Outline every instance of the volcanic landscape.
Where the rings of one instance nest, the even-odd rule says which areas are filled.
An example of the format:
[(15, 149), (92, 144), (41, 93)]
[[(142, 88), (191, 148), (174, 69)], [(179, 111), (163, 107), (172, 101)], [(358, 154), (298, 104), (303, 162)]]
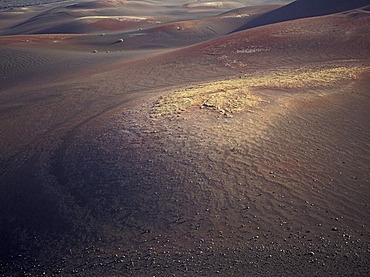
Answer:
[(370, 276), (370, 0), (224, 1), (114, 0), (68, 1), (56, 3), (0, 9), (0, 276)]

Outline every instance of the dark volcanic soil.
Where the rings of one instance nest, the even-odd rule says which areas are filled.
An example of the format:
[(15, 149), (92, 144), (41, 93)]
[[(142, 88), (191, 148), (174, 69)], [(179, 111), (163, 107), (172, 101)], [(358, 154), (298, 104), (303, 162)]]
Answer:
[[(6, 77), (0, 88), (0, 276), (230, 276), (369, 276), (370, 175), (369, 62), (369, 13), (364, 9), (346, 13), (280, 23), (229, 35), (214, 34), (215, 39), (188, 47), (140, 50), (115, 50), (102, 43), (105, 36), (76, 37), (70, 40), (45, 36), (0, 36), (1, 78)], [(197, 36), (218, 26), (213, 19), (194, 20), (188, 18), (184, 26), (199, 31), (187, 33), (186, 41), (198, 42), (206, 39)], [(238, 110), (246, 91), (260, 100), (257, 104)], [(230, 112), (209, 104), (225, 95), (234, 110)], [(156, 110), (167, 98), (173, 100), (167, 108), (180, 107), (172, 113), (160, 114)], [(83, 5), (86, 10), (98, 7), (111, 7), (111, 0)], [(140, 2), (130, 2), (128, 7), (140, 13)], [(162, 42), (167, 46), (178, 35), (174, 32)], [(208, 12), (194, 8), (189, 13), (199, 13), (200, 19)], [(188, 104), (203, 93), (205, 98), (199, 103)], [(247, 10), (239, 9), (228, 14), (234, 16)], [(106, 35), (110, 38), (122, 35), (115, 31)], [(211, 7), (208, 14), (214, 16), (218, 8)], [(175, 8), (192, 9), (192, 4)], [(99, 15), (106, 8), (93, 10)], [(97, 44), (100, 48), (95, 53), (91, 51)], [(86, 11), (73, 6), (77, 13)], [(163, 29), (173, 25), (165, 22)], [(175, 7), (165, 7), (167, 12)]]

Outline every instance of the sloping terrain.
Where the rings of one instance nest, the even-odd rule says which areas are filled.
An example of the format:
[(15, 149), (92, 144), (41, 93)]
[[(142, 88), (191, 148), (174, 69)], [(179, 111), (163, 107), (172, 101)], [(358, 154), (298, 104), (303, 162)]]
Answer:
[[(4, 19), (3, 33), (18, 32), (0, 37), (0, 78), (5, 81), (0, 84), (0, 209), (0, 276), (30, 276), (171, 276), (275, 276), (279, 275), (310, 276), (369, 276), (370, 147), (369, 142), (370, 13), (365, 7), (334, 14), (290, 20), (249, 29), (227, 35), (232, 30), (277, 8), (273, 6), (244, 7), (226, 11), (231, 6), (203, 5), (198, 3), (175, 5), (154, 2), (106, 0), (55, 5), (53, 9), (43, 6), (27, 8), (20, 19), (27, 27), (20, 27), (8, 10)], [(89, 34), (22, 34), (35, 27), (46, 30), (41, 18), (50, 16), (61, 22), (50, 21), (50, 29), (73, 18)], [(148, 4), (165, 22), (132, 21), (138, 26), (121, 26), (113, 15), (149, 17)], [(294, 5), (298, 16), (307, 3), (298, 0)], [(58, 17), (61, 11), (70, 15)], [(323, 14), (326, 6), (321, 1)]]
[(287, 5), (265, 14), (247, 23), (242, 27), (237, 29), (237, 31), (243, 30), (260, 26), (286, 21), (302, 18), (312, 17), (325, 15), (332, 14), (349, 10), (359, 8), (370, 5), (370, 0), (356, 0), (352, 1), (340, 0), (331, 0), (327, 1), (317, 0), (312, 1), (310, 0), (299, 0), (291, 3)]

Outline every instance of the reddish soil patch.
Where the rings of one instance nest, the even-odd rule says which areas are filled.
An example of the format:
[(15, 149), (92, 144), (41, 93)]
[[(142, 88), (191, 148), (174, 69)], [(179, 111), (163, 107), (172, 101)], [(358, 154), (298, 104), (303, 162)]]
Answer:
[[(1, 37), (0, 150), (0, 275), (9, 276), (23, 275), (154, 276), (180, 275), (195, 276), (270, 276), (281, 275), (308, 276), (321, 275), (369, 276), (370, 165), (369, 74), (369, 16), (363, 10), (349, 13), (280, 23), (207, 40), (203, 34), (210, 29), (182, 36), (182, 31), (150, 33), (149, 38), (130, 36), (130, 51), (122, 37), (133, 33), (118, 32), (105, 35), (77, 36), (61, 35)], [(153, 109), (163, 96), (193, 88), (208, 81), (248, 79), (314, 69), (356, 67), (365, 69), (361, 73), (338, 80), (320, 74), (314, 85), (283, 87), (265, 80), (264, 85), (233, 88), (234, 92), (245, 89), (263, 101), (230, 117), (213, 109), (195, 105), (164, 117), (153, 116)], [(144, 51), (137, 48), (160, 42), (171, 49)], [(186, 21), (185, 28), (208, 20)], [(55, 40), (63, 42), (63, 48), (51, 48)], [(162, 28), (177, 27), (175, 23)], [(112, 24), (103, 20), (99, 24)]]

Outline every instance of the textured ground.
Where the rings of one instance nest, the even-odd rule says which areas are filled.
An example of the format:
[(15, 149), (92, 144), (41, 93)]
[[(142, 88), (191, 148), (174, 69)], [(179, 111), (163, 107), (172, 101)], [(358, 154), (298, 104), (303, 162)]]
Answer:
[(141, 1), (105, 1), (66, 3), (1, 11), (0, 62), (0, 222), (0, 276), (7, 276), (155, 276), (281, 276), (369, 276), (370, 168), (369, 71), (370, 15), (367, 8), (318, 17), (294, 20), (228, 34), (277, 6), (245, 7), (234, 1), (222, 6), (199, 3), (164, 5)]

